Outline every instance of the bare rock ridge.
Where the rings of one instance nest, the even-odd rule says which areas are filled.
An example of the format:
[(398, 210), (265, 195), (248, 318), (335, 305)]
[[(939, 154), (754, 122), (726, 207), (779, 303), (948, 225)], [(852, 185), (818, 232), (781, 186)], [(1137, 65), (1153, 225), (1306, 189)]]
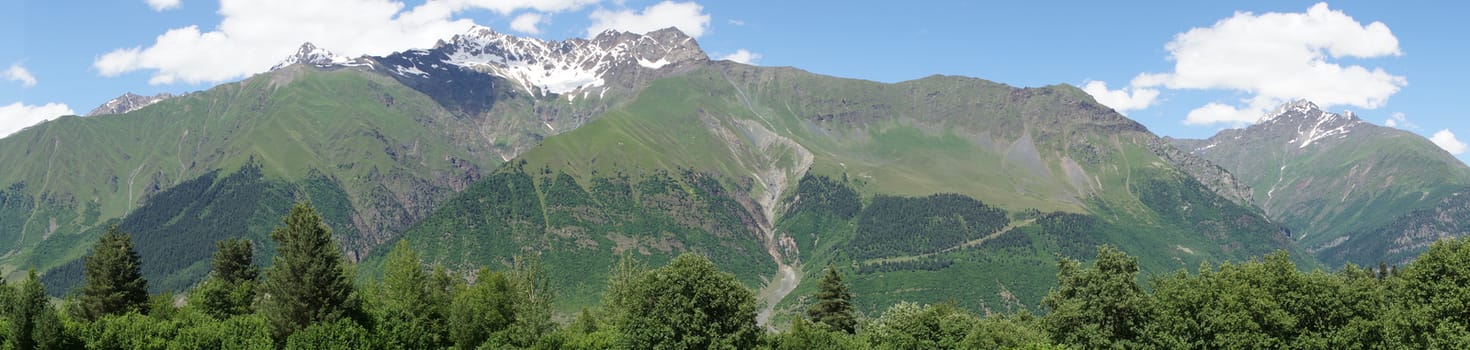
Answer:
[(353, 60), (346, 57), (338, 55), (327, 50), (316, 46), (310, 42), (306, 42), (301, 45), (296, 52), (279, 63), (269, 69), (273, 71), (298, 63), (311, 65), (319, 67), (328, 67), (336, 65), (345, 65)]
[[(444, 63), (501, 76), (517, 83), (523, 90), (537, 95), (591, 92), (598, 88), (603, 88), (612, 81), (635, 74), (641, 69), (658, 69), (673, 64), (709, 59), (692, 38), (672, 27), (644, 34), (610, 31), (606, 31), (591, 39), (571, 39), (563, 41), (546, 41), (538, 39), (517, 37), (496, 32), (490, 28), (478, 26), (437, 45), (433, 50), (414, 52), (419, 54), (432, 53), (441, 55)], [(397, 67), (397, 71), (421, 71), (427, 68), (441, 68), (431, 66)]]
[(1153, 152), (1165, 160), (1178, 167), (1208, 189), (1239, 205), (1246, 206), (1253, 206), (1252, 189), (1247, 183), (1238, 179), (1227, 170), (1207, 160), (1191, 153), (1181, 150), (1170, 144), (1171, 140), (1167, 138), (1160, 138), (1151, 141), (1148, 145)]
[(93, 116), (119, 114), (127, 113), (166, 99), (176, 97), (168, 93), (162, 93), (152, 96), (143, 96), (129, 92), (110, 100), (95, 108), (86, 114), (86, 116)]
[[(474, 26), (462, 34), (438, 42), (433, 48), (412, 50), (374, 58), (392, 74), (428, 79), (448, 72), (453, 66), (498, 76), (514, 82), (525, 92), (539, 96), (550, 94), (604, 93), (608, 86), (636, 77), (641, 70), (658, 69), (668, 66), (710, 60), (693, 38), (672, 27), (641, 34), (608, 30), (590, 39), (579, 38), (560, 41), (552, 41), (514, 36), (497, 32), (489, 27)], [(322, 68), (338, 66), (371, 65), (362, 59), (350, 59), (306, 42), (297, 52), (272, 68), (274, 70), (299, 63), (309, 64)]]

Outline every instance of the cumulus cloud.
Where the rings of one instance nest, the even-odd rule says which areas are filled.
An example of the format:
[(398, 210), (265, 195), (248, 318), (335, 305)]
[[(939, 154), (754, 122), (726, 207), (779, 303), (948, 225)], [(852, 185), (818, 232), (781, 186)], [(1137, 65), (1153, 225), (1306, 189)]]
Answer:
[(431, 0), (409, 9), (401, 2), (390, 0), (303, 1), (299, 0), (220, 0), (219, 14), (223, 19), (212, 31), (201, 31), (197, 25), (173, 29), (160, 35), (148, 46), (116, 49), (97, 58), (92, 65), (101, 75), (110, 77), (137, 71), (152, 71), (151, 84), (218, 82), (238, 78), (265, 70), (291, 54), (304, 42), (311, 42), (318, 46), (349, 57), (364, 55), (384, 55), (392, 52), (431, 46), (438, 40), (462, 33), (474, 24), (470, 20), (453, 18), (455, 14), (469, 9), (485, 9), (505, 16), (522, 10), (540, 13), (553, 13), (579, 9), (598, 0)]
[(1447, 129), (1443, 129), (1433, 134), (1430, 140), (1435, 144), (1453, 155), (1459, 155), (1464, 153), (1467, 148), (1467, 144), (1458, 140), (1452, 132)]
[(638, 33), (644, 33), (669, 27), (675, 27), (692, 37), (699, 38), (708, 27), (710, 20), (710, 15), (703, 13), (703, 7), (693, 2), (681, 2), (664, 1), (637, 12), (627, 9), (614, 11), (605, 9), (598, 9), (592, 12), (588, 18), (593, 22), (587, 29), (587, 36), (591, 37), (610, 29)]
[(719, 57), (720, 60), (729, 60), (735, 62), (744, 64), (755, 65), (762, 55), (758, 53), (751, 52), (745, 49), (738, 49), (736, 52)]
[(181, 7), (181, 0), (146, 0), (146, 3), (155, 11), (163, 11), (167, 10), (174, 9)]
[(6, 137), (29, 126), (64, 115), (75, 115), (76, 113), (65, 104), (53, 103), (42, 105), (28, 105), (18, 102), (7, 105), (0, 106), (0, 138)]
[(1241, 101), (1245, 106), (1229, 106), (1214, 102), (1190, 112), (1186, 124), (1252, 123), (1272, 107), (1294, 99), (1308, 99), (1324, 107), (1347, 105), (1370, 109), (1378, 108), (1408, 83), (1404, 77), (1393, 75), (1381, 69), (1338, 63), (1343, 59), (1367, 59), (1402, 55), (1397, 39), (1384, 23), (1374, 22), (1364, 25), (1341, 11), (1330, 9), (1326, 3), (1318, 3), (1303, 13), (1267, 13), (1258, 15), (1248, 12), (1239, 12), (1206, 28), (1195, 28), (1178, 35), (1165, 46), (1175, 64), (1173, 72), (1140, 74), (1131, 83), (1134, 88), (1209, 89), (1238, 91), (1251, 96)]
[(510, 25), (513, 30), (529, 34), (539, 34), (540, 32), (538, 26), (541, 22), (543, 18), (541, 14), (537, 13), (525, 13), (516, 17), (511, 21)]
[(1262, 113), (1257, 111), (1256, 107), (1250, 107), (1243, 109), (1228, 105), (1219, 103), (1212, 102), (1200, 107), (1192, 110), (1186, 115), (1185, 124), (1198, 125), (1204, 125), (1220, 123), (1239, 124), (1247, 123), (1255, 121), (1259, 119)]
[(1416, 124), (1408, 121), (1405, 114), (1401, 112), (1395, 112), (1389, 118), (1385, 120), (1384, 125), (1390, 127), (1411, 130), (1418, 130), (1421, 128)]
[(1122, 88), (1115, 90), (1108, 89), (1106, 83), (1101, 81), (1086, 81), (1083, 86), (1083, 90), (1094, 97), (1099, 103), (1112, 108), (1118, 112), (1125, 114), (1129, 111), (1145, 109), (1155, 104), (1160, 93), (1157, 89), (1139, 88)]
[(5, 70), (3, 75), (7, 80), (19, 82), (25, 87), (29, 88), (36, 85), (37, 81), (33, 74), (19, 63), (15, 63)]

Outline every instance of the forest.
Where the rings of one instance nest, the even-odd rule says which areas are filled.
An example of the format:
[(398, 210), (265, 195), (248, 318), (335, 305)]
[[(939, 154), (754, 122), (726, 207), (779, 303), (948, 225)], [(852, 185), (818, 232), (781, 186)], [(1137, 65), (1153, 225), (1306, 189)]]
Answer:
[[(0, 337), (9, 349), (781, 349), (1097, 349), (1297, 348), (1301, 349), (1470, 348), (1470, 241), (1442, 239), (1405, 267), (1347, 265), (1335, 271), (1301, 271), (1284, 251), (1241, 263), (1203, 264), (1194, 270), (1140, 277), (1137, 259), (1109, 245), (1097, 246), (1089, 263), (1059, 257), (1056, 282), (1035, 313), (1023, 310), (970, 310), (948, 303), (924, 305), (902, 301), (873, 316), (859, 313), (843, 276), (854, 268), (828, 265), (804, 312), (768, 329), (756, 324), (757, 298), (751, 289), (701, 255), (685, 253), (656, 268), (627, 254), (610, 268), (600, 305), (562, 317), (550, 308), (558, 293), (550, 287), (543, 265), (534, 255), (511, 258), (497, 270), (485, 266), (468, 275), (425, 264), (408, 244), (397, 244), (386, 257), (381, 279), (358, 280), (355, 267), (345, 261), (321, 215), (307, 203), (297, 203), (270, 235), (276, 250), (268, 268), (257, 267), (253, 243), (233, 238), (216, 242), (208, 278), (182, 295), (150, 294), (133, 237), (114, 226), (99, 237), (84, 263), (85, 280), (78, 291), (59, 301), (50, 298), (34, 272), (25, 280), (0, 283)], [(1086, 227), (1085, 223), (1069, 222), (1066, 227)]]

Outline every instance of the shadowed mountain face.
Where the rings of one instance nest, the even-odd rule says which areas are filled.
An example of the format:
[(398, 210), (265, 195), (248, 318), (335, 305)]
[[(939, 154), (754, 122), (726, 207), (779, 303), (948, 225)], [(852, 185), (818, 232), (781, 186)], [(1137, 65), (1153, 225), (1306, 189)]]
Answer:
[(1460, 235), (1464, 220), (1461, 201), (1470, 181), (1470, 171), (1459, 161), (1424, 138), (1409, 132), (1368, 124), (1349, 111), (1341, 114), (1326, 112), (1306, 100), (1287, 104), (1248, 128), (1226, 130), (1206, 140), (1172, 140), (1178, 147), (1226, 168), (1252, 187), (1252, 199), (1273, 219), (1291, 229), (1295, 242), (1333, 267), (1349, 261), (1365, 266), (1379, 262), (1400, 263), (1416, 254), (1437, 238)]

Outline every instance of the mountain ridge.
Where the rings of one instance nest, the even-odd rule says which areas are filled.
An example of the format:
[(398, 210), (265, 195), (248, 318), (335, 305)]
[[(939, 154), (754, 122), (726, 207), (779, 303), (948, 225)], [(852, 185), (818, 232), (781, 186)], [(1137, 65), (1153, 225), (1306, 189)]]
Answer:
[[(1099, 104), (1076, 87), (1015, 88), (981, 79), (937, 76), (891, 84), (818, 75), (791, 68), (756, 67), (727, 62), (710, 62), (703, 67), (655, 81), (630, 101), (578, 129), (550, 137), (497, 172), (495, 184), (480, 183), (450, 201), (402, 237), (429, 260), (454, 266), (490, 263), (517, 252), (539, 252), (569, 267), (553, 267), (554, 283), (568, 286), (569, 309), (595, 298), (597, 290), (577, 288), (578, 280), (597, 279), (605, 273), (585, 266), (607, 266), (615, 256), (631, 251), (656, 264), (684, 250), (712, 255), (741, 279), (773, 291), (766, 307), (789, 311), (803, 301), (782, 298), (785, 266), (797, 274), (794, 296), (810, 286), (812, 272), (829, 263), (864, 272), (853, 278), (854, 290), (870, 296), (869, 310), (895, 300), (939, 301), (938, 295), (961, 295), (966, 306), (981, 302), (1000, 304), (1004, 294), (1030, 302), (1044, 292), (1023, 283), (955, 290), (943, 281), (962, 276), (984, 280), (1000, 278), (985, 271), (1004, 271), (1040, 280), (1052, 274), (1052, 254), (1086, 257), (1093, 244), (1112, 243), (1150, 252), (1146, 270), (1162, 272), (1208, 260), (1227, 260), (1291, 247), (1279, 229), (1260, 213), (1215, 193), (1154, 150), (1170, 147), (1139, 124)], [(913, 231), (903, 235), (882, 223), (914, 219)], [(719, 217), (735, 210), (724, 225), (708, 226), (690, 215)], [(901, 248), (883, 249), (881, 244), (908, 241)], [(528, 213), (508, 216), (476, 214), (497, 212)], [(522, 203), (506, 209), (495, 203)]]
[(151, 96), (143, 96), (135, 94), (131, 92), (127, 92), (120, 96), (103, 103), (86, 114), (85, 116), (90, 117), (103, 115), (122, 114), (140, 109), (163, 100), (176, 97), (175, 95), (168, 93), (161, 93)]
[[(406, 239), (431, 261), (459, 269), (498, 263), (532, 252), (549, 262), (553, 282), (569, 291), (564, 309), (589, 304), (598, 293), (596, 281), (619, 255), (631, 254), (656, 262), (689, 251), (707, 254), (750, 286), (764, 285), (762, 318), (798, 307), (816, 269), (830, 263), (855, 273), (854, 290), (874, 296), (862, 307), (873, 311), (897, 300), (939, 301), (943, 295), (960, 295), (967, 306), (1036, 301), (1045, 291), (1033, 283), (1053, 277), (1056, 255), (1089, 258), (1095, 244), (1114, 243), (1141, 254), (1144, 270), (1162, 272), (1210, 261), (1235, 260), (1292, 247), (1275, 223), (1231, 193), (1240, 187), (1228, 174), (1166, 144), (1146, 127), (1098, 103), (1083, 91), (1066, 84), (1024, 89), (975, 78), (935, 76), (892, 84), (825, 76), (787, 67), (760, 67), (709, 59), (694, 40), (672, 29), (643, 34), (605, 33), (594, 38), (547, 42), (474, 29), (428, 49), (361, 57), (339, 64), (313, 45), (303, 45), (292, 65), (121, 115), (63, 119), (0, 142), (0, 163), (31, 164), (58, 157), (62, 172), (40, 172), (41, 167), (7, 168), (0, 180), (17, 185), (5, 198), (37, 205), (0, 207), (0, 227), (20, 226), (4, 267), (39, 266), (58, 294), (67, 291), (66, 271), (78, 271), (86, 240), (106, 223), (122, 223), (148, 245), (145, 262), (197, 254), (166, 254), (171, 249), (193, 250), (224, 234), (260, 240), (271, 225), (263, 221), (298, 199), (318, 203), (349, 257), (371, 273), (387, 244)], [(159, 288), (184, 289), (206, 271), (202, 260), (180, 261), (148, 272)], [(949, 282), (956, 278), (997, 281), (997, 285), (956, 291)], [(536, 81), (558, 71), (569, 77), (552, 84)], [(206, 226), (245, 226), (236, 232), (206, 231)]]
[[(642, 46), (686, 36), (665, 29), (652, 36), (610, 32), (602, 36), (616, 53), (587, 58), (594, 67), (599, 59), (634, 63), (605, 65), (606, 83), (601, 91), (586, 98), (530, 93), (493, 71), (465, 68), (438, 60), (419, 61), (440, 66), (444, 76), (426, 80), (394, 71), (394, 65), (428, 50), (346, 59), (307, 42), (274, 70), (184, 96), (165, 99), (118, 114), (84, 118), (62, 117), (0, 140), (0, 163), (39, 165), (4, 167), (0, 181), (7, 184), (0, 210), (0, 227), (9, 242), (0, 247), (0, 273), (13, 274), (32, 266), (44, 271), (72, 266), (85, 251), (85, 241), (106, 224), (154, 222), (138, 216), (179, 218), (178, 230), (190, 230), (188, 222), (208, 222), (209, 210), (225, 210), (217, 202), (150, 206), (152, 199), (176, 190), (197, 193), (232, 193), (227, 180), (247, 163), (257, 162), (262, 178), (255, 185), (294, 200), (321, 200), (314, 193), (335, 193), (333, 228), (349, 258), (360, 259), (422, 217), (449, 193), (459, 192), (504, 161), (537, 144), (543, 137), (579, 126), (633, 93), (645, 82), (682, 70), (683, 61), (653, 69), (638, 64), (633, 54)], [(179, 289), (201, 276), (195, 262), (179, 262), (180, 270), (150, 272), (150, 278), (169, 281), (155, 287)], [(269, 217), (283, 208), (272, 198), (241, 207), (230, 206), (244, 217)], [(151, 243), (184, 246), (213, 235), (175, 231), (182, 236)], [(68, 277), (50, 273), (47, 283), (58, 293), (65, 293)], [(269, 225), (251, 225), (247, 233), (259, 241)], [(153, 229), (126, 227), (154, 237)]]
[[(1402, 130), (1374, 125), (1364, 121), (1352, 112), (1330, 113), (1305, 99), (1284, 104), (1249, 127), (1225, 130), (1206, 140), (1170, 139), (1179, 147), (1222, 166), (1243, 179), (1253, 188), (1252, 197), (1271, 217), (1290, 228), (1296, 241), (1306, 250), (1322, 254), (1325, 262), (1334, 265), (1349, 261), (1361, 265), (1374, 264), (1381, 260), (1398, 263), (1416, 250), (1402, 248), (1428, 246), (1425, 238), (1440, 234), (1411, 234), (1402, 230), (1416, 231), (1390, 222), (1408, 220), (1405, 216), (1421, 210), (1435, 211), (1453, 209), (1450, 199), (1465, 191), (1470, 182), (1470, 168), (1422, 137)], [(1331, 252), (1342, 250), (1360, 250), (1355, 245), (1378, 247), (1385, 244), (1390, 248), (1373, 248), (1377, 253), (1347, 254)], [(1439, 225), (1442, 234), (1452, 234), (1459, 223), (1448, 226)]]

